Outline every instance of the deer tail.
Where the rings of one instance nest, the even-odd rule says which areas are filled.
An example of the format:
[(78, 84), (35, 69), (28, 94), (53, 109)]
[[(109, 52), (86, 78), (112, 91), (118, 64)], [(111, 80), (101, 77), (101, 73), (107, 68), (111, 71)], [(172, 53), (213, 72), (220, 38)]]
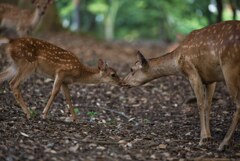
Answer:
[(0, 37), (0, 46), (5, 45), (3, 44), (8, 44), (9, 43), (11, 39), (6, 37)]

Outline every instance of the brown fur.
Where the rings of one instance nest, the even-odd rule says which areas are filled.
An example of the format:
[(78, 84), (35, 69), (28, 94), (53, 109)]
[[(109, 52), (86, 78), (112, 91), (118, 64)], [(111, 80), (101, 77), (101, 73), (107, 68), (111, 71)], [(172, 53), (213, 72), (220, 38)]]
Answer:
[(59, 47), (45, 41), (28, 37), (29, 38), (21, 38), (10, 40), (6, 48), (6, 53), (12, 61), (11, 66), (1, 73), (0, 74), (0, 83), (11, 78), (10, 85), (16, 99), (22, 108), (27, 117), (30, 118), (30, 114), (27, 106), (23, 99), (21, 94), (19, 88), (20, 83), (24, 81), (28, 76), (35, 72), (40, 74), (54, 79), (54, 83), (52, 92), (49, 100), (43, 112), (43, 118), (46, 118), (51, 105), (55, 97), (58, 93), (61, 88), (66, 98), (66, 100), (69, 105), (73, 121), (76, 117), (70, 98), (69, 90), (68, 85), (72, 83), (108, 83), (116, 85), (120, 84), (120, 80), (117, 75), (115, 70), (109, 67), (100, 59), (99, 62), (98, 68), (92, 68), (88, 67), (81, 63), (77, 57), (72, 53)]
[[(185, 75), (190, 82), (197, 98), (197, 101), (200, 112), (201, 133), (200, 146), (203, 142), (203, 140), (211, 137), (210, 129), (209, 125), (211, 104), (214, 91), (215, 90), (216, 82), (221, 81), (225, 81), (231, 95), (237, 106), (237, 110), (234, 115), (232, 123), (223, 142), (222, 142), (218, 150), (223, 150), (225, 145), (227, 145), (234, 132), (240, 117), (240, 63), (240, 21), (226, 21), (191, 32), (181, 44), (173, 51), (163, 56), (156, 58), (147, 60), (148, 61), (144, 65), (132, 66), (133, 71), (126, 76), (124, 80), (126, 85), (137, 86), (157, 78), (164, 76), (180, 74)], [(140, 58), (139, 62), (145, 62), (146, 60), (142, 61)], [(143, 55), (141, 59), (145, 59)]]
[(37, 25), (40, 21), (41, 18), (44, 14), (47, 7), (47, 5), (51, 2), (48, 0), (37, 0), (39, 1), (35, 2), (35, 10), (33, 11), (26, 9), (21, 9), (16, 6), (9, 4), (4, 3), (0, 3), (0, 27), (6, 29), (4, 28), (9, 29), (15, 31), (17, 35), (21, 37), (24, 36), (30, 35), (33, 30)]

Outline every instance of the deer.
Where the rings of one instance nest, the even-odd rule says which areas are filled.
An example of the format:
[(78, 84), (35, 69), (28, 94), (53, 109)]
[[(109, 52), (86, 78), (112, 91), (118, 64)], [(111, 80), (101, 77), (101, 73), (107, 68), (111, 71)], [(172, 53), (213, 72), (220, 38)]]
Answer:
[(32, 2), (35, 6), (35, 10), (33, 11), (32, 11), (28, 9), (21, 9), (18, 7), (14, 5), (5, 3), (0, 3), (0, 26), (3, 30), (7, 29), (13, 31), (17, 34), (17, 37), (29, 36), (36, 27), (45, 13), (46, 10), (48, 5), (50, 4), (52, 0), (32, 0)]
[(137, 52), (137, 62), (131, 67), (131, 71), (124, 77), (122, 85), (132, 87), (142, 85), (154, 79), (171, 75), (180, 75), (184, 76), (188, 79), (196, 97), (200, 116), (200, 127), (201, 129), (199, 145), (203, 145), (203, 142), (211, 138), (210, 125), (210, 113), (213, 96), (217, 82), (224, 81), (228, 89), (229, 93), (236, 105), (236, 110), (233, 116), (231, 125), (228, 130), (223, 140), (219, 146), (218, 150), (222, 151), (228, 145), (240, 118), (240, 39), (240, 21), (226, 21), (205, 27), (201, 29), (192, 31), (180, 44), (175, 50), (155, 58), (146, 59), (140, 51)]
[(0, 73), (0, 84), (9, 79), (9, 85), (17, 102), (20, 105), (28, 120), (31, 116), (29, 110), (21, 94), (19, 86), (29, 76), (35, 72), (41, 76), (49, 78), (54, 79), (54, 82), (50, 97), (43, 111), (42, 116), (43, 119), (46, 119), (50, 108), (52, 104), (54, 99), (61, 89), (64, 96), (69, 107), (71, 118), (70, 116), (71, 121), (76, 121), (76, 115), (71, 101), (69, 89), (68, 85), (75, 83), (91, 84), (104, 83), (108, 83), (114, 85), (120, 85), (121, 82), (115, 70), (107, 65), (108, 64), (101, 59), (98, 60), (98, 67), (89, 67), (81, 63), (78, 57), (71, 52), (43, 40), (33, 38), (29, 37), (25, 37), (21, 38), (16, 38), (14, 39), (4, 38), (0, 41), (4, 47), (5, 54), (7, 55), (10, 63), (10, 66)]

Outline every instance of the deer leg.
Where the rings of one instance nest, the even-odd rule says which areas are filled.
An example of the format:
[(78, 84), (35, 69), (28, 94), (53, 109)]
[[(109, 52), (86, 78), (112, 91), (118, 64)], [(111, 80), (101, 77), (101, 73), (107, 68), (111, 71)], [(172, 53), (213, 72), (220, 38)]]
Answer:
[(206, 101), (205, 105), (206, 105), (205, 111), (206, 115), (205, 113), (205, 119), (207, 136), (209, 138), (211, 138), (210, 123), (209, 125), (210, 119), (210, 113), (212, 101), (212, 98), (215, 90), (216, 84), (217, 83), (214, 83), (210, 84), (206, 86), (206, 90), (205, 101)]
[(55, 78), (54, 84), (53, 87), (50, 98), (49, 99), (46, 106), (45, 107), (43, 111), (43, 119), (46, 119), (47, 117), (48, 111), (49, 113), (50, 106), (51, 106), (54, 99), (58, 93), (62, 84), (62, 78), (58, 73)]
[(67, 103), (69, 106), (69, 108), (71, 115), (72, 120), (75, 121), (76, 119), (76, 115), (74, 111), (74, 109), (72, 105), (70, 94), (68, 86), (66, 84), (62, 84), (61, 88), (64, 95)]
[(200, 140), (199, 145), (202, 145), (204, 140), (204, 139), (208, 138), (206, 126), (205, 108), (204, 95), (204, 91), (205, 89), (203, 84), (199, 81), (198, 81), (194, 83), (191, 83), (195, 94), (197, 98), (197, 105), (199, 110), (200, 118), (200, 128), (201, 126)]
[[(240, 80), (239, 75), (234, 73), (239, 73), (236, 67), (230, 66), (230, 68), (223, 68), (223, 71), (226, 84), (229, 90), (230, 94), (234, 100), (234, 101), (236, 104), (236, 111), (233, 116), (232, 122), (229, 128), (227, 133), (224, 138), (224, 139), (221, 143), (218, 149), (219, 150), (221, 151), (224, 150), (224, 147), (229, 144), (230, 139), (231, 139), (236, 128), (238, 124), (240, 116)], [(231, 71), (230, 71), (226, 69), (231, 69)], [(233, 70), (237, 70), (237, 72), (235, 71)]]
[(200, 140), (199, 145), (202, 145), (204, 139), (208, 138), (207, 130), (206, 126), (205, 105), (205, 84), (204, 86), (199, 75), (197, 71), (194, 67), (188, 66), (187, 65), (188, 69), (186, 72), (188, 76), (190, 83), (193, 89), (197, 99), (197, 103), (199, 111), (200, 117), (200, 125), (201, 129)]
[(233, 116), (232, 122), (229, 128), (227, 133), (224, 138), (224, 139), (221, 143), (218, 149), (220, 151), (224, 150), (225, 146), (227, 146), (229, 144), (230, 140), (231, 139), (238, 124), (238, 123), (240, 116), (240, 106), (238, 105), (237, 104), (237, 109)]
[(24, 68), (19, 68), (18, 72), (17, 73), (10, 82), (9, 85), (10, 83), (10, 88), (11, 88), (15, 97), (15, 98), (20, 105), (26, 115), (26, 116), (29, 120), (30, 116), (30, 113), (26, 104), (20, 92), (19, 87), (19, 86), (22, 80), (23, 81), (27, 76), (28, 75), (29, 75), (33, 69), (32, 67), (26, 68), (28, 67), (22, 67)]

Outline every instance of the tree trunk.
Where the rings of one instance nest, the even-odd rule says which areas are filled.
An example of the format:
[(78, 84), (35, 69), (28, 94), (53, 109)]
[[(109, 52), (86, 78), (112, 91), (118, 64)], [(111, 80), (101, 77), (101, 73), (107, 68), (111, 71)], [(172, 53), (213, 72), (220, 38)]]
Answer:
[(237, 16), (236, 7), (237, 9), (236, 4), (234, 0), (229, 0), (230, 5), (232, 12), (233, 16), (232, 14), (232, 19), (235, 20), (236, 20)]
[(74, 7), (75, 7), (72, 14), (72, 20), (71, 29), (72, 31), (76, 31), (79, 30), (80, 26), (80, 0), (73, 0)]
[(120, 0), (110, 0), (109, 5), (109, 9), (105, 16), (104, 27), (105, 35), (105, 39), (109, 41), (113, 40), (114, 38), (114, 32), (115, 22), (118, 11), (120, 7), (124, 2), (124, 0), (121, 0), (121, 3)]
[(222, 19), (223, 5), (222, 0), (216, 0), (218, 13), (217, 16), (216, 22), (221, 22), (222, 20)]
[(112, 20), (110, 15), (106, 15), (104, 26), (105, 35), (105, 39), (109, 41), (113, 40), (114, 38), (114, 28)]

